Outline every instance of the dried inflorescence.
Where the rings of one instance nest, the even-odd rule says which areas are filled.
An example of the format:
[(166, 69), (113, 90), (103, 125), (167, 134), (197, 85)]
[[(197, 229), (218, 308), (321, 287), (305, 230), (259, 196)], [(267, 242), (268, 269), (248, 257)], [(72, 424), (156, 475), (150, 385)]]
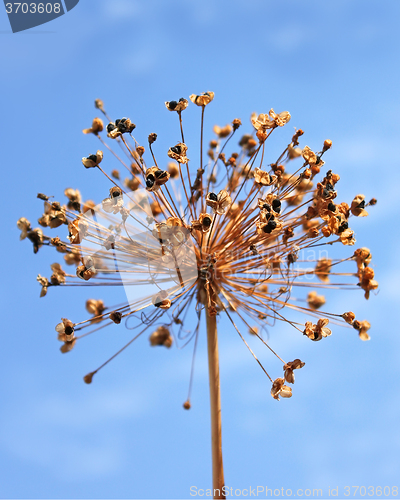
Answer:
[[(114, 153), (121, 165), (116, 170), (113, 157), (104, 160), (102, 149), (82, 159), (85, 168), (96, 168), (112, 185), (99, 205), (90, 200), (83, 202), (79, 190), (69, 188), (64, 191), (67, 201), (65, 206), (43, 194), (37, 196), (44, 201), (44, 212), (38, 222), (44, 228), (59, 229), (60, 237), (44, 235), (41, 228), (32, 229), (30, 222), (23, 217), (18, 220), (21, 238), (32, 241), (35, 254), (45, 244), (63, 255), (65, 264), (77, 268), (68, 274), (59, 263), (52, 264), (50, 278), (38, 275), (42, 298), (54, 286), (75, 286), (80, 283), (92, 286), (125, 286), (129, 301), (122, 305), (107, 307), (103, 300), (90, 298), (85, 304), (90, 318), (78, 323), (64, 318), (56, 327), (62, 352), (70, 351), (79, 339), (105, 326), (133, 319), (139, 332), (127, 345), (150, 329), (150, 345), (169, 347), (194, 340), (195, 347), (206, 315), (224, 317), (243, 340), (272, 383), (271, 395), (276, 399), (291, 397), (295, 371), (306, 364), (299, 359), (289, 362), (282, 360), (263, 338), (267, 326), (279, 321), (293, 328), (306, 339), (319, 341), (330, 336), (335, 325), (355, 329), (362, 340), (369, 340), (370, 322), (357, 319), (353, 312), (330, 313), (325, 310), (327, 298), (316, 289), (351, 289), (356, 285), (363, 290), (366, 300), (378, 286), (371, 264), (371, 252), (364, 247), (355, 250), (346, 258), (333, 258), (332, 245), (354, 246), (355, 237), (350, 225), (354, 218), (368, 215), (366, 208), (376, 204), (374, 197), (368, 204), (360, 193), (349, 204), (338, 200), (339, 175), (324, 168), (323, 156), (332, 146), (331, 140), (325, 140), (320, 151), (313, 151), (308, 145), (300, 146), (303, 130), (297, 129), (280, 157), (266, 160), (265, 145), (274, 131), (288, 123), (291, 118), (289, 112), (252, 114), (253, 132), (236, 137), (242, 124), (237, 118), (225, 126), (214, 125), (214, 136), (205, 155), (203, 132), (205, 109), (214, 99), (214, 92), (190, 95), (190, 102), (201, 108), (201, 151), (188, 154), (189, 146), (185, 143), (183, 121), (189, 102), (186, 98), (164, 102), (170, 112), (176, 111), (181, 140), (162, 151), (156, 133), (144, 134), (148, 144), (142, 146), (132, 134), (136, 127), (130, 118), (111, 120), (106, 113), (102, 100), (94, 103), (109, 121), (105, 128), (101, 118), (95, 118), (91, 127), (83, 130), (112, 151), (106, 140), (119, 144), (129, 158), (127, 162)], [(243, 328), (282, 362), (284, 376), (273, 380), (248, 345), (241, 332)], [(300, 323), (287, 319), (286, 310), (307, 314), (307, 321)], [(84, 377), (85, 383), (91, 383), (96, 370)], [(126, 169), (128, 175), (122, 183), (120, 169)], [(128, 293), (135, 286), (140, 292), (133, 297)], [(184, 404), (185, 410), (191, 407), (190, 394)]]

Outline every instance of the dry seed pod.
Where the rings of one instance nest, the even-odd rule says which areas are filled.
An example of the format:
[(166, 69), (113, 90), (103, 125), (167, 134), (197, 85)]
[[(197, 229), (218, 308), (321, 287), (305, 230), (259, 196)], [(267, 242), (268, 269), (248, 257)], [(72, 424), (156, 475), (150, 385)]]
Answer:
[(38, 273), (37, 280), (42, 288), (41, 287), (40, 297), (42, 297), (46, 296), (49, 284), (49, 282), (47, 278), (43, 277), (39, 274)]
[(151, 191), (156, 191), (169, 180), (170, 176), (169, 172), (161, 170), (156, 167), (152, 167), (148, 169), (147, 168), (145, 177), (146, 185), (146, 190)]
[(199, 219), (197, 220), (192, 221), (192, 225), (193, 229), (203, 231), (201, 232), (206, 233), (210, 230), (212, 222), (212, 218), (209, 214), (205, 213), (201, 213), (200, 215), (199, 213)]
[(17, 222), (17, 226), (21, 231), (20, 240), (22, 240), (26, 238), (28, 234), (29, 231), (31, 231), (31, 225), (29, 221), (26, 218), (22, 217)]
[(87, 384), (91, 384), (92, 382), (93, 377), (96, 372), (92, 372), (88, 374), (83, 378), (85, 383)]
[(303, 362), (299, 359), (295, 359), (294, 361), (286, 363), (283, 367), (283, 369), (285, 373), (285, 378), (286, 382), (293, 384), (295, 381), (295, 377), (293, 372), (295, 369), (299, 369), (305, 366), (305, 363)]
[(211, 207), (216, 214), (223, 215), (231, 204), (232, 200), (229, 194), (226, 190), (221, 190), (218, 195), (212, 192), (208, 193), (206, 197), (206, 204)]
[(183, 98), (180, 98), (179, 101), (173, 101), (165, 102), (166, 107), (169, 111), (173, 111), (180, 112), (187, 108), (188, 104), (187, 100)]
[(167, 298), (168, 296), (167, 292), (165, 291), (161, 291), (153, 297), (152, 302), (154, 306), (163, 309), (169, 309), (171, 306), (171, 300)]
[(102, 111), (103, 113), (104, 111), (104, 104), (102, 100), (100, 99), (96, 99), (94, 103), (96, 108)]
[(166, 347), (169, 348), (171, 347), (173, 343), (173, 339), (168, 328), (164, 326), (159, 326), (156, 331), (151, 334), (149, 338), (151, 346), (161, 346), (161, 345)]
[(103, 121), (99, 118), (94, 118), (92, 124), (91, 128), (83, 129), (82, 133), (87, 134), (93, 133), (94, 135), (98, 135), (102, 130), (103, 132), (104, 126)]
[(205, 106), (211, 102), (214, 98), (214, 92), (209, 91), (196, 96), (195, 94), (190, 95), (190, 100), (195, 104), (199, 106)]
[(325, 318), (322, 319), (319, 319), (316, 325), (310, 322), (306, 322), (305, 327), (304, 334), (313, 341), (318, 341), (325, 337), (331, 336), (331, 330), (325, 326), (329, 323), (329, 320)]
[(169, 149), (167, 155), (171, 158), (175, 160), (179, 163), (182, 164), (187, 164), (189, 160), (186, 155), (187, 150), (187, 146), (183, 143), (179, 143)]
[(122, 313), (118, 311), (114, 311), (110, 313), (110, 319), (116, 324), (120, 324), (122, 319)]
[(360, 217), (364, 217), (368, 215), (368, 213), (365, 209), (365, 196), (361, 194), (358, 194), (353, 200), (350, 207), (351, 213), (355, 216)]
[(82, 160), (83, 165), (87, 168), (91, 168), (95, 167), (100, 164), (103, 158), (103, 152), (99, 150), (98, 150), (96, 154), (92, 154), (87, 157), (83, 157)]
[(284, 378), (278, 378), (274, 380), (271, 390), (271, 394), (273, 398), (279, 401), (279, 396), (283, 397), (284, 398), (290, 398), (292, 395), (292, 389), (284, 384), (285, 380)]

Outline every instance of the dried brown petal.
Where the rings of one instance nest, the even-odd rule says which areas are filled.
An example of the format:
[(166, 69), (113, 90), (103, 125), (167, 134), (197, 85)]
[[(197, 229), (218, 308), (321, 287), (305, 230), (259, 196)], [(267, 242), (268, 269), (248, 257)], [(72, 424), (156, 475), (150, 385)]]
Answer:
[(293, 371), (293, 370), (302, 368), (305, 364), (304, 362), (303, 362), (299, 359), (295, 359), (294, 361), (286, 363), (283, 367), (283, 369), (285, 373), (285, 379), (288, 383), (292, 383), (292, 385), (295, 381), (295, 377)]
[(156, 331), (151, 334), (149, 338), (151, 346), (155, 346), (162, 345), (168, 348), (172, 347), (173, 339), (168, 328), (164, 326), (159, 326)]
[(96, 323), (102, 321), (103, 318), (101, 317), (105, 309), (104, 302), (101, 300), (92, 299), (88, 299), (86, 302), (85, 306), (87, 311), (95, 317), (91, 320), (91, 323)]
[(351, 311), (344, 313), (342, 316), (345, 321), (349, 324), (353, 324), (353, 323), (355, 319), (355, 314), (352, 312)]
[(322, 295), (318, 295), (316, 291), (310, 291), (307, 297), (307, 301), (310, 308), (315, 310), (319, 308), (323, 305), (324, 305), (326, 301), (324, 296)]
[(68, 188), (64, 191), (65, 196), (67, 197), (69, 201), (67, 207), (72, 210), (79, 211), (80, 211), (81, 197), (80, 191), (76, 189)]
[(199, 219), (197, 220), (192, 221), (192, 225), (193, 229), (195, 229), (204, 232), (202, 233), (206, 233), (211, 229), (212, 221), (213, 219), (211, 215), (207, 213), (200, 213), (199, 215)]
[(281, 127), (283, 126), (290, 121), (291, 117), (290, 113), (286, 111), (284, 111), (278, 114), (277, 115), (271, 107), (271, 110), (269, 111), (269, 115), (274, 122), (276, 126), (280, 126)]
[(165, 102), (165, 104), (168, 110), (171, 111), (181, 112), (186, 109), (188, 105), (188, 101), (184, 98), (180, 98), (179, 101), (173, 101)]
[(232, 126), (229, 124), (228, 123), (225, 127), (221, 127), (217, 125), (214, 126), (213, 130), (216, 135), (220, 138), (225, 138), (229, 136), (232, 132)]
[(103, 152), (99, 150), (98, 150), (96, 154), (92, 154), (87, 157), (83, 157), (82, 160), (83, 165), (87, 168), (91, 168), (95, 167), (100, 164), (103, 158)]
[(156, 191), (163, 185), (168, 182), (170, 176), (169, 172), (161, 170), (156, 166), (146, 169), (145, 179), (146, 183), (146, 190), (151, 192)]
[(225, 213), (232, 202), (232, 200), (229, 194), (226, 190), (221, 190), (217, 195), (211, 192), (207, 194), (206, 198), (206, 202), (207, 206), (209, 206), (213, 209), (214, 213), (221, 215)]
[(353, 323), (353, 327), (359, 332), (359, 337), (364, 341), (370, 340), (370, 336), (367, 332), (370, 328), (371, 326), (369, 322), (365, 320), (363, 321), (359, 321), (355, 320)]
[(169, 148), (168, 153), (167, 153), (169, 157), (175, 160), (180, 164), (184, 164), (188, 163), (189, 159), (187, 157), (186, 153), (188, 148), (187, 148), (186, 144), (182, 143), (178, 143), (174, 146)]
[(261, 185), (262, 186), (269, 186), (275, 183), (277, 178), (276, 176), (272, 176), (267, 173), (269, 172), (263, 171), (263, 170), (259, 168), (255, 168), (254, 173), (254, 178), (256, 183)]
[(292, 396), (292, 392), (291, 388), (285, 385), (284, 386), (285, 379), (283, 378), (278, 378), (274, 380), (271, 390), (271, 394), (274, 399), (279, 400), (279, 396), (286, 398), (288, 398)]
[(47, 278), (43, 277), (39, 274), (38, 273), (37, 280), (40, 284), (42, 286), (40, 294), (40, 297), (42, 297), (46, 296), (49, 284), (49, 282)]
[(28, 234), (29, 231), (31, 231), (31, 225), (29, 221), (26, 218), (22, 217), (17, 222), (17, 226), (21, 231), (20, 240), (22, 240), (26, 238)]
[(92, 127), (87, 129), (85, 129), (82, 131), (84, 134), (88, 134), (93, 133), (94, 135), (98, 135), (100, 133), (99, 132), (103, 131), (104, 127), (103, 122), (100, 118), (94, 118), (92, 123)]
[(368, 213), (365, 209), (365, 196), (361, 194), (358, 194), (353, 200), (350, 207), (351, 213), (355, 216), (360, 217), (364, 217), (368, 215)]
[(209, 104), (214, 98), (214, 92), (209, 91), (196, 96), (195, 94), (190, 95), (190, 100), (195, 104), (199, 106), (205, 106)]
[(40, 228), (36, 228), (28, 232), (27, 236), (29, 240), (33, 243), (34, 253), (36, 254), (41, 246), (43, 245), (43, 233), (41, 229)]
[(332, 264), (332, 260), (327, 258), (321, 258), (317, 263), (317, 264), (315, 268), (315, 274), (322, 282), (327, 283), (329, 282), (329, 276), (331, 269)]
[(72, 339), (74, 340), (69, 341), (65, 341), (63, 345), (61, 346), (60, 350), (62, 353), (66, 353), (71, 351), (74, 347), (76, 343), (76, 338)]

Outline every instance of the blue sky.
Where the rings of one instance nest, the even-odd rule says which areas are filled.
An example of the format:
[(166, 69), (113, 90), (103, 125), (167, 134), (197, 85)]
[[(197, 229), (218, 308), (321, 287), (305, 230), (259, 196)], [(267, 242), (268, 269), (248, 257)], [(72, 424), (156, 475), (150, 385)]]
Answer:
[[(48, 275), (55, 256), (43, 249), (35, 257), (28, 242), (20, 242), (15, 220), (24, 215), (33, 221), (42, 214), (36, 192), (45, 192), (61, 199), (64, 187), (80, 188), (84, 198), (103, 199), (109, 182), (81, 166), (80, 158), (93, 152), (98, 143), (81, 133), (96, 114), (93, 99), (101, 97), (112, 116), (131, 116), (143, 138), (155, 131), (163, 142), (176, 140), (164, 101), (208, 90), (216, 93), (205, 122), (210, 134), (214, 122), (223, 125), (238, 116), (247, 124), (251, 111), (290, 110), (293, 125), (305, 130), (304, 143), (317, 149), (326, 137), (334, 142), (325, 164), (341, 175), (340, 197), (347, 201), (360, 192), (379, 200), (368, 218), (354, 221), (358, 246), (369, 246), (380, 289), (367, 302), (359, 292), (329, 296), (330, 311), (351, 309), (372, 323), (370, 343), (361, 342), (355, 333), (339, 329), (328, 339), (315, 344), (279, 325), (270, 331), (271, 345), (286, 359), (302, 358), (307, 365), (296, 378), (293, 398), (276, 403), (269, 395), (270, 385), (233, 330), (224, 327), (220, 332), (224, 459), (226, 484), (235, 488), (262, 485), (274, 488), (320, 488), (352, 486), (399, 486), (400, 457), (398, 359), (400, 346), (396, 310), (399, 306), (398, 225), (399, 64), (399, 2), (346, 0), (322, 1), (218, 0), (192, 1), (81, 0), (76, 8), (53, 22), (20, 34), (11, 34), (5, 11), (0, 8), (1, 132), (3, 277), (1, 287), (2, 344), (0, 351), (0, 498), (188, 498), (190, 485), (208, 489), (211, 483), (207, 360), (204, 334), (199, 343), (191, 411), (182, 410), (189, 381), (191, 349), (150, 349), (146, 338), (132, 347), (98, 375), (92, 386), (83, 385), (82, 378), (130, 338), (129, 330), (105, 333), (87, 341), (67, 355), (60, 355), (54, 329), (61, 316), (85, 317), (84, 302), (88, 297), (84, 290), (56, 289), (40, 300), (36, 274)], [(273, 152), (288, 141), (290, 131), (282, 129), (270, 145)]]

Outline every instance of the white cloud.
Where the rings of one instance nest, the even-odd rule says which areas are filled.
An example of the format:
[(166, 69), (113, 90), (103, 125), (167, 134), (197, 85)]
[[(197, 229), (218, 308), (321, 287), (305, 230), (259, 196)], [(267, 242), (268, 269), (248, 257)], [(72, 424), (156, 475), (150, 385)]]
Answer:
[[(74, 480), (88, 476), (97, 476), (114, 473), (120, 467), (124, 452), (124, 441), (118, 430), (109, 424), (115, 421), (123, 422), (128, 419), (132, 422), (149, 411), (149, 398), (145, 397), (144, 392), (132, 392), (132, 388), (121, 388), (117, 390), (98, 390), (87, 397), (73, 399), (59, 395), (47, 396), (29, 403), (25, 400), (23, 407), (14, 409), (12, 419), (5, 415), (1, 426), (0, 441), (3, 447), (11, 454), (25, 461), (48, 469), (61, 479), (68, 480), (69, 472), (73, 472)], [(113, 429), (112, 432), (102, 432), (104, 428)], [(124, 432), (122, 424), (120, 433)]]

